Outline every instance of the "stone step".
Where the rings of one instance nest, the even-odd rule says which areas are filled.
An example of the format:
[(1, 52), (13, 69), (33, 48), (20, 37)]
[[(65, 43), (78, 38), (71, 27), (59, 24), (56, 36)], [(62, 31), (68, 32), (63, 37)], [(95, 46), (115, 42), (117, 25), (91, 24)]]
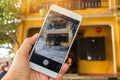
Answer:
[(63, 80), (120, 80), (120, 77), (114, 77), (100, 76), (81, 76), (77, 74), (66, 74), (63, 76)]

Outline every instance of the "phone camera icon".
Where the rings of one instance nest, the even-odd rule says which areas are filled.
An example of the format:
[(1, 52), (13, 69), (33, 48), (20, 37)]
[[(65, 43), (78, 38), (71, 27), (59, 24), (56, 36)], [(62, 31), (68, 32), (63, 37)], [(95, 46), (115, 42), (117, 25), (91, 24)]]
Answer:
[(46, 58), (44, 61), (43, 59), (43, 63), (45, 66), (49, 64), (49, 62)]

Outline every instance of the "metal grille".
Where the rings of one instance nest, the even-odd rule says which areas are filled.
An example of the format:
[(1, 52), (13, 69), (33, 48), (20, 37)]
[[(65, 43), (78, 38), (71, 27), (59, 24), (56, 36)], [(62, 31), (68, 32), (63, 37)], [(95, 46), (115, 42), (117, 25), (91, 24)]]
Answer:
[(51, 5), (53, 4), (61, 6), (70, 10), (76, 10), (90, 8), (107, 8), (110, 6), (108, 5), (109, 1), (107, 0), (43, 0), (41, 3), (36, 0), (36, 3), (34, 0), (34, 4), (31, 0), (30, 12), (32, 12), (30, 13), (37, 12), (41, 9), (43, 8), (47, 10), (48, 10)]
[(117, 5), (116, 6), (119, 11), (120, 9), (120, 0), (117, 0), (116, 3)]
[(87, 49), (87, 59), (90, 60), (104, 60), (105, 58), (105, 41), (104, 37), (90, 37), (86, 38), (87, 40), (86, 39)]
[(80, 59), (84, 59), (87, 60), (85, 59), (90, 60), (105, 60), (106, 59), (105, 50), (105, 38), (103, 37), (89, 37), (85, 38), (79, 38), (78, 41), (78, 50)]

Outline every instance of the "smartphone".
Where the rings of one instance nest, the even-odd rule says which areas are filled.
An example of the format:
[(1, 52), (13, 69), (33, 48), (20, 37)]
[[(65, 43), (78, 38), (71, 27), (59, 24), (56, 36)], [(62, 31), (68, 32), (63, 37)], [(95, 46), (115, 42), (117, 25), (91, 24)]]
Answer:
[(51, 77), (56, 78), (58, 74), (61, 70), (61, 68), (65, 61), (67, 57), (73, 42), (77, 32), (80, 26), (80, 23), (82, 19), (82, 16), (66, 9), (59, 6), (53, 5), (52, 5), (49, 10), (41, 28), (38, 39), (33, 47), (33, 49), (31, 51), (29, 62), (31, 68), (37, 71), (47, 75)]

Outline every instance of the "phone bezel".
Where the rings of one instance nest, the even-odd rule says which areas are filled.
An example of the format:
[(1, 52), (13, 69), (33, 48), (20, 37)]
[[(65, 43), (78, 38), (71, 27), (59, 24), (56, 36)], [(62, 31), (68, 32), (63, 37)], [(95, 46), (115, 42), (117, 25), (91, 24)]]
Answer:
[[(77, 28), (74, 36), (72, 42), (71, 40), (71, 45), (70, 45), (65, 58), (63, 64), (62, 62), (62, 66), (65, 61), (67, 57), (71, 47), (73, 43), (75, 37), (79, 28), (82, 18), (82, 16), (81, 15), (70, 11), (61, 7), (54, 5), (53, 4), (50, 8), (44, 21), (41, 29), (39, 35), (40, 35), (43, 28), (43, 26), (46, 20), (48, 15), (49, 15), (49, 13), (51, 10), (66, 16), (76, 20), (80, 22), (79, 23), (78, 28)], [(51, 77), (56, 78), (57, 76), (59, 74), (51, 70), (47, 69), (44, 67), (38, 65), (30, 61), (29, 60), (30, 67), (35, 70), (39, 72), (43, 73)], [(30, 59), (33, 52), (34, 48), (36, 44), (36, 42), (31, 52), (30, 57)], [(60, 68), (59, 73), (61, 70)]]

